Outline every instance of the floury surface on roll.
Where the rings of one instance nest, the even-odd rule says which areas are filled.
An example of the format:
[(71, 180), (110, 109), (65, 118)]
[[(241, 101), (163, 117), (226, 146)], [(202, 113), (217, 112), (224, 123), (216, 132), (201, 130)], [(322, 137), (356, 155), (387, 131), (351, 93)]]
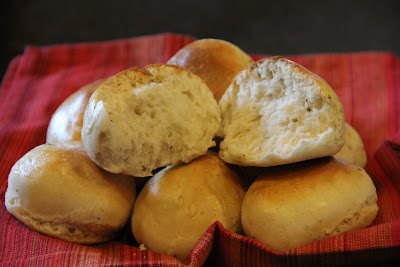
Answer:
[(254, 166), (265, 167), (286, 164), (316, 158), (333, 155), (339, 151), (344, 143), (345, 126), (343, 106), (333, 90), (324, 80), (297, 63), (281, 57), (269, 57), (256, 62), (238, 74), (219, 102), (222, 119), (222, 124), (219, 134), (223, 139), (220, 145), (220, 156), (225, 162), (245, 166)]
[(138, 196), (133, 210), (131, 226), (133, 234), (136, 240), (150, 250), (158, 253), (170, 255), (182, 260), (189, 254), (202, 234), (216, 221), (220, 221), (227, 230), (238, 233), (242, 231), (240, 219), (241, 206), (245, 192), (236, 173), (231, 170), (216, 154), (208, 154), (189, 163), (165, 168), (150, 179)]
[(168, 64), (178, 65), (184, 67), (197, 75), (203, 79), (213, 93), (216, 100), (219, 101), (222, 96), (229, 86), (236, 74), (254, 62), (251, 57), (238, 47), (231, 43), (223, 40), (215, 39), (202, 39), (191, 43), (180, 49), (173, 57), (169, 59)]
[(110, 78), (97, 89), (90, 99), (84, 115), (82, 138), (85, 147), (93, 161), (109, 172), (127, 174), (139, 177), (151, 176), (153, 170), (161, 167), (190, 161), (206, 153), (209, 148), (215, 145), (214, 139), (220, 124), (220, 113), (218, 105), (207, 85), (196, 75), (182, 67), (164, 64), (154, 64), (142, 69), (132, 68), (117, 74)]
[(84, 149), (83, 144), (78, 142), (73, 142), (41, 145), (26, 153), (12, 168), (8, 178), (8, 186), (5, 196), (5, 204), (8, 211), (27, 226), (40, 233), (56, 238), (78, 243), (91, 244), (109, 241), (115, 237), (126, 224), (130, 216), (136, 194), (134, 181), (133, 177), (108, 173), (97, 166), (89, 157)]
[(367, 227), (372, 223), (378, 212), (376, 189), (370, 177), (363, 169), (337, 157), (327, 157), (281, 166), (266, 168), (264, 172), (250, 187), (245, 196), (242, 207), (242, 225), (247, 236), (255, 239), (280, 252), (295, 248), (315, 241)]
[(57, 109), (54, 113), (51, 119), (47, 130), (46, 141), (48, 143), (64, 142), (73, 141), (81, 141), (81, 133), (83, 122), (83, 118), (85, 109), (90, 98), (93, 93), (106, 79), (101, 79), (82, 87), (66, 99)]

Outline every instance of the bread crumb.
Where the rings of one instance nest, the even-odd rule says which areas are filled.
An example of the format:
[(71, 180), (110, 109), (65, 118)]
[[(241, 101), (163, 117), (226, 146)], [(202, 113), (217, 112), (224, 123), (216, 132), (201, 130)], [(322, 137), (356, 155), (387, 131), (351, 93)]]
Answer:
[(140, 244), (139, 249), (141, 251), (146, 251), (146, 249), (144, 245), (145, 244)]

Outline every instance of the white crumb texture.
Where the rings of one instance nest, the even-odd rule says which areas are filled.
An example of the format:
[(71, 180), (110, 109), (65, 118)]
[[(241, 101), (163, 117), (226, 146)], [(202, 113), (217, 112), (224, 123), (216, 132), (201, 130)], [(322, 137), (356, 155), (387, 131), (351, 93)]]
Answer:
[(283, 164), (335, 154), (344, 144), (344, 121), (343, 108), (336, 94), (322, 79), (308, 71), (300, 70), (292, 61), (267, 59), (257, 62), (237, 75), (235, 79), (222, 98), (219, 103), (223, 120), (219, 135), (224, 138), (221, 144), (220, 156), (227, 162), (241, 165), (262, 166), (270, 166)]

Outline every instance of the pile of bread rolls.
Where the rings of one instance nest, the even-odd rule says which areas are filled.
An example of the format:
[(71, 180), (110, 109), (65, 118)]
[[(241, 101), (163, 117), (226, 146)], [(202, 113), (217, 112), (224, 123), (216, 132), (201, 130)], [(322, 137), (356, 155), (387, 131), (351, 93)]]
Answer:
[(7, 210), (26, 225), (43, 234), (70, 241), (89, 244), (113, 240), (129, 220), (134, 238), (147, 249), (183, 260), (190, 252), (199, 238), (212, 223), (219, 220), (226, 229), (255, 239), (278, 251), (285, 251), (318, 240), (366, 227), (372, 223), (378, 211), (376, 188), (365, 170), (366, 156), (362, 140), (354, 128), (345, 123), (343, 107), (337, 95), (324, 80), (300, 65), (283, 57), (268, 57), (255, 62), (243, 51), (229, 42), (213, 39), (204, 39), (192, 43), (183, 48), (165, 64), (153, 64), (141, 69), (131, 68), (108, 78), (83, 87), (64, 102), (54, 113), (47, 130), (47, 143), (31, 150), (14, 165), (10, 173), (5, 199)]

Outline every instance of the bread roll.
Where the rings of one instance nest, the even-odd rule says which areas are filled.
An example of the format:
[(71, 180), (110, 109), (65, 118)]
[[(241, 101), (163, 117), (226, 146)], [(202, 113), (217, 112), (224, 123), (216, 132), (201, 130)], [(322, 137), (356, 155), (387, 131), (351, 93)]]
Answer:
[(376, 189), (371, 179), (363, 169), (339, 158), (333, 157), (325, 157), (304, 162), (269, 168), (251, 185), (244, 198), (242, 209), (242, 223), (246, 235), (263, 243), (275, 250), (281, 252), (304, 245), (311, 242), (366, 227), (372, 223), (378, 211)]
[(282, 57), (271, 57), (260, 60), (239, 73), (221, 99), (219, 103), (221, 109), (222, 123), (219, 134), (223, 139), (220, 145), (220, 156), (225, 162), (246, 166), (254, 166), (265, 167), (291, 163), (309, 159), (333, 155), (343, 147), (345, 130), (344, 113), (342, 105), (336, 94), (324, 80), (298, 64)]
[(47, 131), (46, 142), (51, 143), (70, 141), (81, 141), (81, 133), (83, 122), (83, 118), (85, 109), (90, 97), (93, 93), (106, 79), (101, 79), (87, 85), (81, 88), (65, 100), (57, 109), (50, 120), (49, 125)]
[(179, 50), (167, 63), (182, 66), (196, 74), (202, 78), (213, 93), (216, 100), (219, 101), (221, 97), (229, 86), (236, 74), (254, 62), (249, 55), (236, 46), (229, 42), (223, 40), (213, 39), (203, 39), (191, 43)]
[(225, 228), (233, 232), (241, 232), (240, 211), (243, 198), (245, 193), (236, 174), (216, 155), (208, 154), (187, 164), (183, 164), (172, 167), (167, 167), (152, 177), (139, 194), (133, 210), (131, 227), (135, 239), (149, 250), (159, 253), (170, 255), (182, 260), (189, 254), (202, 234), (216, 221), (220, 221)]
[(87, 155), (81, 142), (73, 142), (41, 145), (28, 152), (13, 166), (8, 178), (8, 186), (5, 196), (5, 204), (8, 211), (26, 225), (36, 231), (49, 236), (73, 242), (88, 244), (104, 242), (113, 239), (126, 224), (129, 218), (135, 198), (135, 186), (133, 178), (122, 175), (110, 174), (96, 166)]
[(341, 149), (335, 156), (345, 159), (360, 167), (365, 168), (367, 161), (367, 155), (364, 146), (363, 142), (359, 134), (350, 124), (346, 123), (345, 137), (345, 141), (344, 145)]
[(220, 114), (218, 105), (205, 83), (196, 75), (181, 67), (163, 64), (150, 65), (143, 69), (132, 68), (124, 71), (110, 78), (97, 89), (90, 99), (85, 112), (82, 133), (82, 139), (89, 156), (101, 167), (112, 173), (122, 173), (139, 177), (151, 176), (154, 169), (183, 162), (188, 162), (206, 153), (209, 148), (215, 145), (214, 137), (220, 125)]

